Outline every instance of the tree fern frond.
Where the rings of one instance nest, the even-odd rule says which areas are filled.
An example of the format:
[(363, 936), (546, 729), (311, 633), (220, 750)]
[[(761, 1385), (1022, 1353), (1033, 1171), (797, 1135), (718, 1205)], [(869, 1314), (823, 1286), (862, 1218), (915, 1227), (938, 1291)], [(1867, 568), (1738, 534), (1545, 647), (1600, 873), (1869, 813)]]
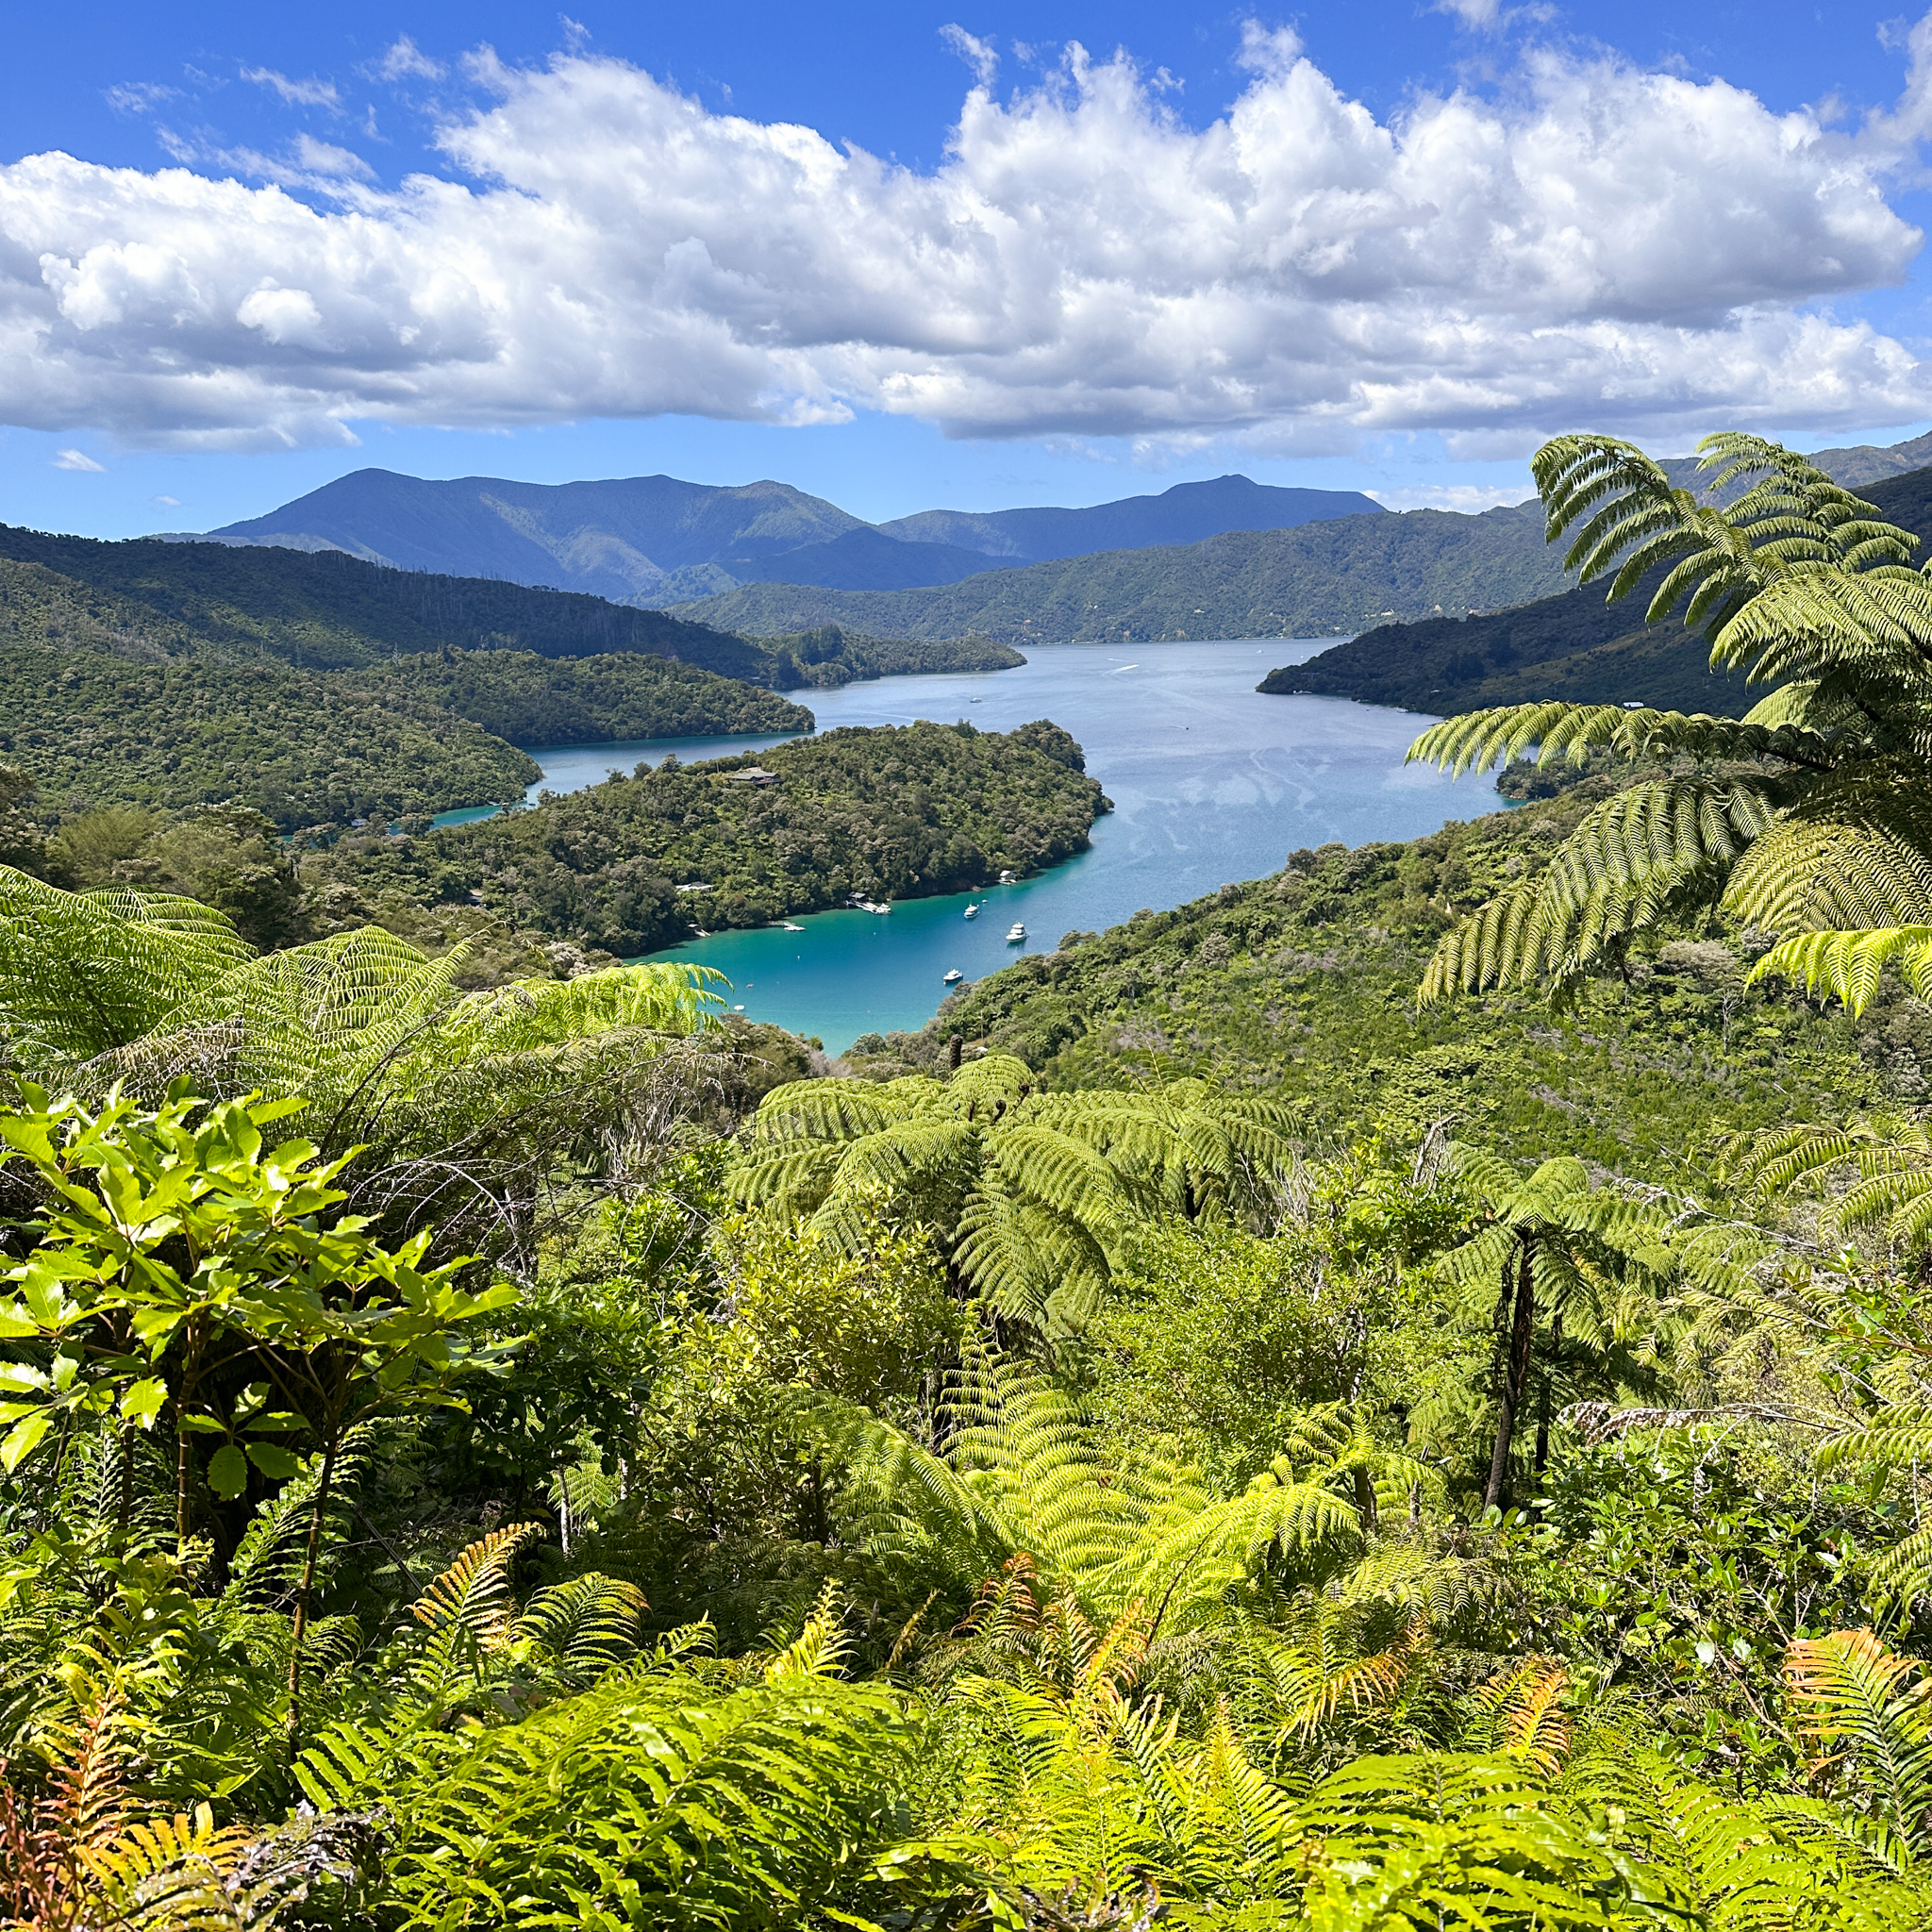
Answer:
[(192, 900), (120, 889), (70, 894), (10, 867), (0, 866), (0, 1023), (16, 1036), (18, 1051), (42, 1058), (49, 1067), (77, 1062), (127, 1043), (156, 1026), (169, 1011), (250, 958), (250, 950), (223, 915)]
[(1855, 1016), (1861, 1014), (1879, 990), (1887, 965), (1896, 962), (1912, 991), (1922, 998), (1932, 997), (1932, 924), (1924, 924), (1863, 930), (1806, 933), (1774, 946), (1756, 963), (1749, 977), (1754, 982), (1774, 975), (1801, 982), (1809, 991), (1834, 996)]

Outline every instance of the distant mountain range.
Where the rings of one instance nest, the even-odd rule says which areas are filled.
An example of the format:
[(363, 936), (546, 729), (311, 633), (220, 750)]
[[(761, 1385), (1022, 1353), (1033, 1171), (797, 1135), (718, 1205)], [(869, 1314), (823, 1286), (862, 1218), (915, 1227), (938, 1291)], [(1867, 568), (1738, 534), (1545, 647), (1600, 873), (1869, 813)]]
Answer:
[(941, 588), (858, 592), (779, 584), (751, 586), (675, 608), (675, 614), (709, 625), (759, 636), (828, 624), (910, 638), (984, 637), (1009, 644), (1075, 641), (1144, 641), (1320, 635), (1356, 631), (1389, 618), (1504, 607), (1548, 595), (1563, 588), (1560, 555), (1544, 544), (1541, 508), (1533, 504), (1472, 515), (1430, 509), (1345, 517), (1276, 531), (1226, 533), (1194, 544), (1112, 551), (980, 575)]
[[(1357, 632), (1384, 624), (1491, 612), (1553, 595), (1565, 588), (1560, 548), (1546, 544), (1541, 508), (1534, 501), (1474, 515), (1430, 509), (1331, 518), (1273, 532), (1224, 534), (1185, 547), (1123, 549), (971, 577), (944, 587), (868, 592), (772, 582), (672, 607), (678, 615), (723, 628), (761, 636), (832, 624), (904, 637), (983, 636), (1011, 644), (1062, 641), (1155, 641), (1225, 637), (1313, 637)], [(1864, 447), (1824, 452), (1813, 459), (1854, 488), (1876, 488), (1872, 479), (1913, 469), (1932, 454), (1932, 437), (1887, 449)], [(1665, 467), (1686, 488), (1703, 481), (1693, 458), (1674, 458)]]
[(817, 497), (774, 481), (724, 489), (658, 476), (546, 486), (483, 477), (434, 482), (373, 469), (352, 473), (266, 515), (211, 531), (198, 541), (312, 550), (331, 549), (401, 568), (583, 591), (634, 606), (658, 607), (771, 581), (858, 591), (948, 585), (981, 572), (1113, 549), (1191, 543), (1230, 531), (1282, 529), (1337, 516), (1384, 513), (1361, 492), (1264, 486), (1238, 475), (1084, 508), (1041, 508), (980, 513), (933, 509), (874, 526)]
[[(1447, 716), (1493, 706), (1547, 700), (1624, 704), (1740, 716), (1758, 696), (1736, 675), (1715, 675), (1708, 670), (1709, 641), (1674, 618), (1647, 626), (1643, 616), (1657, 578), (1611, 605), (1601, 582), (1492, 614), (1377, 625), (1302, 663), (1272, 671), (1257, 689), (1267, 693), (1334, 695)], [(1890, 520), (1932, 544), (1932, 467), (1855, 486)]]
[[(744, 636), (780, 638), (818, 627), (930, 641), (974, 637), (1004, 643), (1345, 634), (1396, 622), (1494, 611), (1561, 591), (1560, 553), (1545, 544), (1541, 513), (1534, 501), (1476, 515), (1429, 509), (1392, 514), (1359, 493), (1273, 488), (1236, 475), (1085, 508), (1035, 508), (985, 513), (930, 510), (874, 526), (824, 500), (774, 481), (723, 489), (661, 476), (550, 486), (475, 478), (435, 483), (369, 469), (340, 479), (266, 516), (208, 534), (220, 544), (338, 551), (408, 570), (569, 588)], [(1932, 460), (1931, 435), (1888, 448), (1863, 445), (1822, 452), (1813, 459), (1849, 486), (1866, 490)], [(1699, 480), (1691, 458), (1671, 458), (1666, 468), (1688, 487)]]

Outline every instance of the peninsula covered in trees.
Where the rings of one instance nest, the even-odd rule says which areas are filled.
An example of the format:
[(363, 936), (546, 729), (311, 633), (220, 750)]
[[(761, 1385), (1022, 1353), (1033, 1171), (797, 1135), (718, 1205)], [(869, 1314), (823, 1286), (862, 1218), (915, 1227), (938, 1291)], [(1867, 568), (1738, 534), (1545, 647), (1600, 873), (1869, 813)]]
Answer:
[(479, 904), (515, 926), (625, 957), (675, 943), (697, 929), (764, 924), (783, 916), (871, 900), (933, 895), (991, 884), (1005, 871), (1026, 874), (1087, 849), (1091, 824), (1107, 804), (1069, 734), (1043, 720), (1004, 734), (934, 724), (834, 731), (751, 756), (678, 765), (675, 760), (478, 824), (441, 827), (406, 839), (345, 839), (313, 860), (308, 875), (339, 908), (333, 916), (412, 917), (441, 906)]

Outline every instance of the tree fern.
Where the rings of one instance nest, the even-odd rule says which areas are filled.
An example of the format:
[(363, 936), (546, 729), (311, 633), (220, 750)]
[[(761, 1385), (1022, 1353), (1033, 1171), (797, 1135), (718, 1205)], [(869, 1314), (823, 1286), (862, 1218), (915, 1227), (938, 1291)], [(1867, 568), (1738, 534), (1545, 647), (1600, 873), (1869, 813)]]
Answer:
[(1828, 1191), (1820, 1223), (1826, 1239), (1839, 1239), (1857, 1229), (1874, 1229), (1888, 1242), (1912, 1255), (1932, 1244), (1932, 1126), (1920, 1119), (1858, 1117), (1840, 1127), (1801, 1124), (1729, 1140), (1724, 1150), (1724, 1172), (1766, 1202), (1810, 1188)]
[(12, 1051), (30, 1065), (75, 1062), (124, 1043), (161, 1023), (169, 1011), (246, 959), (250, 951), (225, 916), (192, 900), (119, 889), (71, 894), (7, 866), (0, 866), (0, 1024), (12, 1038)]
[(1565, 561), (1587, 583), (1608, 574), (1613, 600), (1657, 573), (1650, 622), (1681, 608), (1685, 623), (1713, 635), (1712, 665), (1778, 688), (1741, 721), (1599, 706), (1524, 705), (1451, 720), (1423, 734), (1409, 755), (1461, 771), (1537, 748), (1539, 758), (1581, 760), (1596, 751), (1689, 768), (1601, 804), (1581, 822), (1541, 877), (1522, 882), (1447, 936), (1424, 975), (1424, 997), (1545, 978), (1565, 989), (1668, 914), (1719, 904), (1738, 918), (1790, 936), (1758, 968), (1836, 992), (1856, 1011), (1869, 1000), (1888, 957), (1921, 974), (1932, 908), (1932, 577), (1907, 567), (1917, 541), (1790, 452), (1749, 436), (1708, 437), (1702, 446), (1717, 488), (1749, 482), (1725, 507), (1698, 502), (1633, 446), (1608, 438), (1572, 435), (1546, 445), (1533, 464), (1554, 538), (1572, 537)]
[(1173, 1639), (1197, 1622), (1275, 1551), (1292, 1558), (1357, 1547), (1365, 1534), (1354, 1501), (1285, 1460), (1233, 1497), (1213, 1498), (1193, 1472), (1149, 1450), (1109, 1445), (1092, 1416), (1033, 1372), (990, 1355), (972, 1353), (946, 1397), (945, 1450), (936, 1457), (887, 1424), (865, 1415), (827, 1416), (829, 1439), (847, 1461), (851, 1474), (842, 1506), (850, 1535), (917, 1574), (936, 1573), (968, 1589), (1021, 1553), (1050, 1596), (1065, 1593), (1091, 1617), (1110, 1621), (1137, 1603), (1144, 1607), (1151, 1634)]
[(990, 1055), (944, 1081), (909, 1075), (874, 1088), (856, 1082), (799, 1081), (774, 1091), (761, 1104), (732, 1181), (737, 1199), (803, 1219), (841, 1244), (858, 1244), (879, 1211), (943, 1232), (956, 1268), (999, 1311), (1062, 1331), (1080, 1328), (1116, 1267), (1135, 1222), (1163, 1212), (1216, 1217), (1268, 1204), (1294, 1160), (1284, 1112), (1275, 1103), (1222, 1093), (1201, 1081), (1181, 1081), (1147, 1093), (1039, 1093), (1031, 1072), (1016, 1058)]

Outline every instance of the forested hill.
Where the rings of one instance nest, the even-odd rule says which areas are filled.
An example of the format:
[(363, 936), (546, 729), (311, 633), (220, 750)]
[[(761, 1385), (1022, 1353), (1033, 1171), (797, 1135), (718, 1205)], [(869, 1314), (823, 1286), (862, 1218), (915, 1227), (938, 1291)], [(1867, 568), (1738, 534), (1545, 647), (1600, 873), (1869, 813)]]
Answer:
[[(130, 657), (0, 635), (0, 759), (17, 766), (39, 791), (43, 815), (56, 823), (110, 806), (171, 811), (234, 801), (258, 809), (282, 831), (325, 838), (362, 818), (377, 821), (518, 799), (541, 773), (520, 745), (740, 732), (810, 732), (811, 711), (763, 689), (641, 654), (557, 661), (514, 652), (433, 654), (358, 671), (314, 674), (275, 664), (234, 665), (194, 658)], [(8, 567), (0, 564), (0, 618)]]
[(1839, 1115), (1884, 1100), (1923, 1102), (1932, 1072), (1932, 1012), (1896, 988), (1857, 1019), (1822, 1015), (1799, 994), (1743, 986), (1764, 935), (1660, 933), (1643, 947), (1628, 990), (1614, 982), (1586, 990), (1574, 1010), (1555, 1013), (1538, 995), (1452, 1000), (1418, 1009), (1414, 991), (1429, 953), (1453, 918), (1542, 862), (1583, 810), (1610, 791), (1609, 780), (1594, 777), (1559, 797), (1457, 824), (1412, 842), (1297, 852), (1280, 873), (1168, 911), (1144, 913), (1103, 934), (1070, 934), (1057, 951), (1029, 957), (950, 997), (922, 1034), (860, 1037), (847, 1058), (873, 1076), (942, 1067), (954, 1032), (974, 1048), (1020, 1056), (1057, 1089), (1142, 1087), (1180, 1076), (1202, 1076), (1287, 1101), (1303, 1133), (1345, 1141), (1379, 1126), (1409, 1145), (1434, 1122), (1450, 1120), (1457, 1136), (1529, 1161), (1559, 1146), (1634, 1176), (1691, 1185), (1688, 1158), (1714, 1133)]
[(1646, 627), (1641, 621), (1650, 587), (1610, 606), (1598, 585), (1492, 614), (1376, 626), (1299, 665), (1273, 669), (1257, 689), (1266, 693), (1337, 695), (1424, 712), (1452, 714), (1489, 706), (1550, 699), (1617, 704), (1635, 701), (1663, 708), (1732, 714), (1750, 704), (1742, 677), (1710, 674), (1708, 642), (1674, 623)]
[(1447, 610), (1493, 609), (1544, 596), (1563, 588), (1559, 558), (1543, 544), (1541, 507), (1526, 505), (1472, 516), (1434, 509), (1335, 518), (1285, 530), (1233, 532), (1190, 545), (1116, 551), (984, 574), (939, 589), (861, 592), (763, 584), (675, 608), (679, 615), (708, 625), (763, 635), (830, 624), (914, 639), (981, 636), (1008, 642), (1315, 636), (1357, 630), (1386, 616), (1414, 618)]
[[(839, 730), (749, 757), (679, 766), (674, 761), (479, 824), (440, 828), (412, 839), (346, 840), (311, 860), (308, 878), (339, 923), (373, 916), (411, 928), (425, 909), (479, 903), (516, 927), (627, 956), (678, 942), (697, 927), (758, 926), (788, 914), (840, 907), (855, 894), (870, 899), (924, 896), (988, 885), (1005, 869), (1026, 874), (1087, 849), (1091, 822), (1107, 806), (1074, 740), (1044, 720), (1002, 735), (935, 724)], [(742, 776), (756, 766), (777, 774), (769, 786)]]
[[(1299, 665), (1274, 669), (1257, 688), (1264, 692), (1336, 695), (1438, 715), (1545, 699), (1597, 703), (1639, 702), (1660, 708), (1736, 715), (1754, 702), (1741, 677), (1709, 672), (1709, 641), (1674, 618), (1647, 627), (1642, 616), (1658, 577), (1654, 575), (1639, 590), (1610, 605), (1603, 584), (1584, 586), (1508, 610), (1378, 625)], [(1866, 484), (1859, 491), (1885, 517), (1932, 543), (1932, 467)]]
[(308, 670), (354, 666), (444, 647), (521, 649), (548, 658), (636, 651), (655, 653), (731, 676), (754, 676), (767, 660), (757, 645), (658, 612), (614, 605), (595, 596), (534, 589), (493, 579), (443, 576), (385, 568), (342, 554), (139, 541), (113, 542), (0, 526), (0, 558), (36, 565), (117, 602), (117, 620), (133, 610), (142, 633), (174, 655), (192, 642), (252, 659), (267, 655)]

